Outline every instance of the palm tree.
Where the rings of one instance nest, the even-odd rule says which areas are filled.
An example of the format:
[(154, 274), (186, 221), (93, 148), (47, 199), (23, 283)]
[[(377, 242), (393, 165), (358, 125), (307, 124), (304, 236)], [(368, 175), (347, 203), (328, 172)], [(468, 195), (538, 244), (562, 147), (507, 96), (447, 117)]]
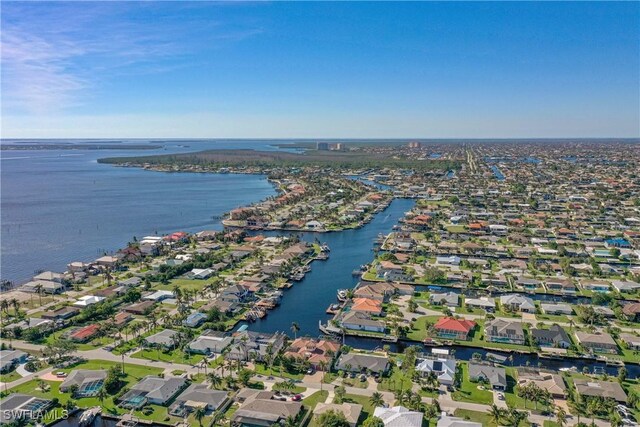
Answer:
[(101, 406), (103, 406), (104, 399), (108, 396), (104, 386), (100, 388), (97, 393), (96, 396), (100, 401), (101, 402)]
[(383, 399), (382, 394), (376, 391), (372, 395), (369, 400), (371, 404), (375, 407), (378, 407), (383, 405), (384, 404), (384, 400)]
[(42, 305), (42, 295), (43, 289), (44, 289), (42, 284), (38, 283), (34, 288), (34, 290), (38, 293), (39, 299), (39, 303), (41, 307)]
[(294, 334), (294, 339), (297, 339), (297, 332), (301, 331), (300, 330), (300, 327), (298, 323), (296, 322), (292, 322), (291, 326), (291, 330)]
[(494, 404), (490, 406), (489, 414), (490, 416), (492, 421), (498, 426), (503, 415), (503, 410), (496, 405)]
[(328, 365), (327, 361), (323, 360), (321, 360), (318, 364), (318, 366), (319, 368), (322, 373), (322, 375), (320, 379), (321, 388), (321, 392), (323, 390), (324, 376), (324, 374), (326, 370)]
[(204, 407), (202, 406), (198, 406), (194, 412), (194, 417), (198, 422), (201, 427), (202, 427), (202, 420), (206, 414), (206, 411)]
[(13, 308), (15, 313), (15, 315), (17, 318), (19, 314), (20, 302), (17, 298), (12, 298), (9, 302)]
[(567, 423), (567, 415), (566, 411), (562, 408), (559, 408), (556, 414), (556, 421), (559, 426), (562, 427)]
[(208, 379), (211, 383), (214, 389), (217, 389), (218, 385), (220, 385), (222, 381), (222, 378), (214, 372), (212, 372), (207, 375)]

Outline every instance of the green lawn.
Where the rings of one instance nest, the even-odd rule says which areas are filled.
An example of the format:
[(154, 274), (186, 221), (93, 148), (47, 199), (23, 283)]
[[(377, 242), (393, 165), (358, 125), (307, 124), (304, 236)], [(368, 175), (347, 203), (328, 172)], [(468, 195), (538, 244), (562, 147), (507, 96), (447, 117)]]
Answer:
[[(481, 423), (483, 427), (497, 427), (497, 424), (493, 421), (488, 413), (474, 411), (462, 409), (456, 409), (454, 413), (455, 416), (458, 417), (476, 422)], [(520, 427), (530, 426), (530, 424), (527, 420), (520, 423)], [(501, 425), (505, 425), (504, 420), (501, 423)]]
[(260, 363), (256, 363), (254, 370), (256, 374), (268, 376), (272, 376), (291, 379), (300, 380), (304, 377), (304, 373), (300, 372), (290, 372), (285, 369), (280, 370), (279, 366), (274, 366), (271, 370), (265, 365)]
[[(58, 381), (42, 381), (50, 388), (46, 391), (39, 388), (40, 380), (32, 380), (10, 389), (11, 392), (28, 394), (50, 399), (57, 398), (62, 405), (66, 404), (70, 397), (69, 393), (61, 393), (58, 388), (62, 382)], [(130, 387), (136, 383), (142, 378), (148, 375), (157, 375), (161, 373), (162, 369), (137, 365), (125, 364), (125, 371), (126, 375), (125, 379), (126, 387)], [(77, 405), (82, 408), (87, 408), (95, 406), (102, 406), (107, 413), (116, 414), (122, 414), (128, 411), (116, 406), (111, 396), (101, 402), (95, 397), (75, 399)], [(179, 421), (179, 419), (174, 417), (169, 417), (167, 413), (167, 408), (155, 405), (150, 405), (154, 412), (147, 417), (139, 411), (134, 411), (135, 415), (141, 418), (157, 421), (168, 421), (172, 423)], [(98, 360), (94, 360), (85, 362), (71, 368), (61, 369), (61, 371), (68, 372), (77, 369), (85, 369), (94, 370), (107, 369), (113, 366), (122, 366), (118, 363)]]
[(406, 373), (400, 368), (396, 366), (392, 366), (390, 376), (384, 377), (382, 381), (378, 385), (378, 390), (383, 391), (391, 391), (393, 392), (400, 389), (405, 390), (412, 386), (412, 380), (411, 375)]
[(468, 367), (467, 363), (460, 363), (459, 366), (460, 366), (462, 378), (461, 383), (458, 387), (452, 394), (452, 398), (457, 401), (476, 403), (485, 404), (489, 405), (493, 403), (493, 394), (489, 389), (482, 390), (479, 388), (482, 384), (469, 381)]
[(154, 289), (163, 290), (171, 290), (177, 285), (181, 289), (197, 290), (198, 291), (202, 290), (211, 280), (186, 279), (182, 278), (172, 279), (169, 284), (165, 285), (160, 284), (154, 285)]
[(164, 351), (155, 349), (143, 349), (131, 355), (132, 358), (151, 360), (155, 360), (189, 365), (193, 365), (201, 361), (204, 357), (202, 354), (193, 354), (189, 355), (181, 350)]
[(407, 334), (407, 338), (411, 340), (416, 341), (423, 342), (427, 336), (426, 325), (428, 323), (435, 323), (442, 316), (422, 316), (417, 318), (413, 325), (412, 330)]
[(15, 370), (13, 371), (8, 373), (2, 374), (0, 374), (0, 382), (7, 383), (14, 381), (18, 379), (22, 378)]

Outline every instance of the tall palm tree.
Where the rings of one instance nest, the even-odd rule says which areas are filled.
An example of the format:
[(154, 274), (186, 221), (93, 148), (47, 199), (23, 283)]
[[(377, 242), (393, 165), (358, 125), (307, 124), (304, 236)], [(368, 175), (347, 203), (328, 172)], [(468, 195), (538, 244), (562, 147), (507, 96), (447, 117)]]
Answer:
[(97, 392), (96, 397), (100, 400), (101, 404), (101, 406), (103, 406), (104, 400), (108, 395), (104, 386), (102, 386)]
[(300, 330), (300, 327), (298, 323), (296, 322), (292, 322), (291, 326), (291, 330), (294, 334), (294, 339), (297, 339), (297, 332), (301, 331)]
[(375, 407), (383, 406), (384, 402), (382, 394), (376, 391), (372, 395), (369, 400), (371, 404)]
[(202, 406), (198, 406), (194, 412), (194, 417), (198, 422), (200, 427), (202, 427), (202, 421), (206, 414), (206, 411), (204, 407)]
[(208, 379), (211, 383), (214, 389), (217, 389), (218, 387), (222, 382), (222, 378), (218, 374), (214, 372), (210, 372), (207, 376)]
[(38, 283), (34, 288), (34, 290), (38, 293), (39, 299), (39, 303), (41, 307), (42, 305), (42, 295), (43, 289), (44, 289), (42, 284)]
[(13, 298), (9, 301), (14, 310), (16, 318), (19, 314), (20, 302), (17, 298)]

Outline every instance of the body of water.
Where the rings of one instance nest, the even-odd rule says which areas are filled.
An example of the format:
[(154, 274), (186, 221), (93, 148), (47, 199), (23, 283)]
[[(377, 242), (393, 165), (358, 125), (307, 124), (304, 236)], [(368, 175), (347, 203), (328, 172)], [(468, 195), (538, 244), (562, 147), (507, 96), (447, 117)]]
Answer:
[(314, 261), (311, 270), (301, 282), (294, 282), (293, 288), (285, 291), (280, 307), (270, 311), (266, 317), (248, 326), (250, 330), (266, 332), (286, 331), (292, 336), (291, 329), (292, 322), (297, 322), (301, 328), (297, 335), (319, 336), (320, 332), (318, 328), (318, 320), (324, 323), (332, 317), (324, 313), (330, 304), (337, 302), (336, 296), (338, 289), (352, 288), (358, 283), (359, 277), (353, 277), (351, 273), (362, 265), (371, 262), (374, 255), (372, 251), (373, 243), (379, 233), (388, 234), (400, 218), (413, 207), (415, 201), (408, 199), (395, 199), (386, 210), (376, 215), (372, 221), (359, 229), (328, 233), (299, 233), (302, 239), (312, 242), (316, 238), (330, 246), (330, 258), (325, 261)]
[(215, 148), (234, 148), (275, 149), (270, 141), (226, 142), (222, 141), (166, 142), (162, 149), (148, 150), (19, 150), (1, 152), (1, 278), (20, 283), (30, 279), (38, 269), (64, 271), (69, 261), (89, 261), (125, 246), (135, 236), (167, 233), (180, 230), (192, 232), (207, 229), (221, 229), (220, 221), (212, 219), (231, 209), (260, 200), (276, 192), (263, 176), (226, 174), (164, 173), (132, 168), (123, 168), (97, 163), (99, 157), (148, 155), (164, 153), (196, 151)]

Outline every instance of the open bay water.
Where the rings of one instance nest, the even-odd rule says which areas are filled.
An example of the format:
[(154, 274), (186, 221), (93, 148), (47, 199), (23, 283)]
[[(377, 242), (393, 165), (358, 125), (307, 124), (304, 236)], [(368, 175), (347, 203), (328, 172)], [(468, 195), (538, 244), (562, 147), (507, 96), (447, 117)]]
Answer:
[(149, 150), (9, 150), (1, 152), (1, 256), (0, 277), (19, 283), (29, 280), (37, 269), (64, 271), (70, 261), (89, 261), (123, 247), (135, 236), (140, 237), (156, 233), (160, 235), (180, 230), (191, 232), (207, 229), (221, 229), (220, 221), (212, 219), (231, 209), (257, 201), (274, 194), (275, 190), (262, 175), (168, 173), (121, 167), (97, 163), (97, 159), (103, 157), (147, 155), (195, 151), (216, 148), (239, 148), (272, 149), (272, 141), (222, 142), (216, 141), (164, 142), (165, 148)]

